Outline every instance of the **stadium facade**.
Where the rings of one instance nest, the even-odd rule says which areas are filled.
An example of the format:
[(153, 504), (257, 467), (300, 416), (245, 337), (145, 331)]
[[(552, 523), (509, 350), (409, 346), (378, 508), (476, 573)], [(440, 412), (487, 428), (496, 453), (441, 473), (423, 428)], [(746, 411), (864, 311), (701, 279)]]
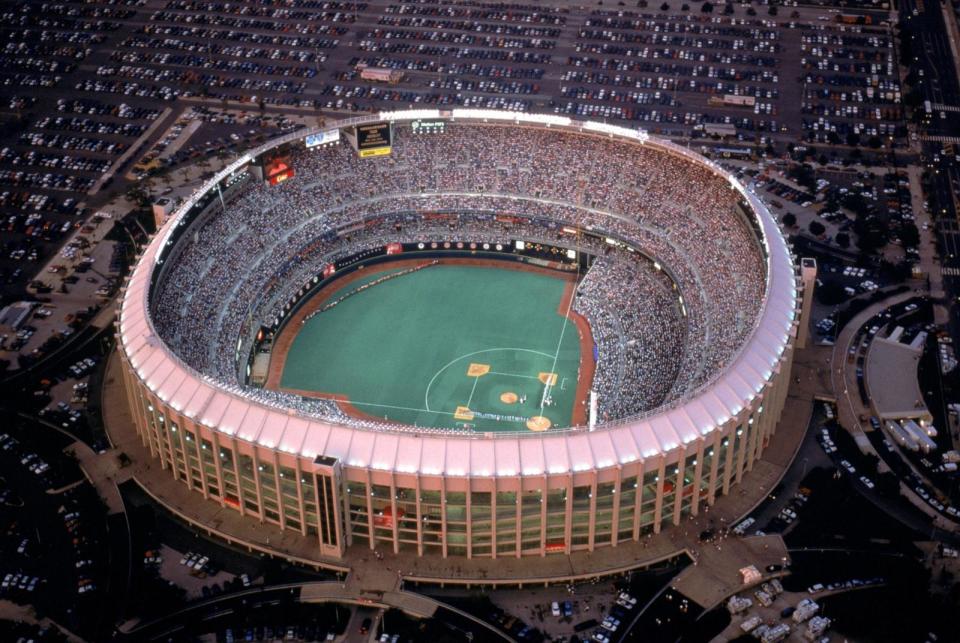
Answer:
[[(761, 201), (718, 165), (690, 151), (637, 130), (558, 117), (469, 110), (416, 110), (349, 119), (315, 131), (294, 133), (249, 152), (216, 175), (175, 212), (143, 252), (124, 289), (118, 321), (118, 348), (128, 400), (140, 439), (166, 471), (197, 493), (197, 502), (215, 502), (255, 521), (271, 523), (316, 541), (318, 557), (340, 560), (352, 544), (443, 557), (520, 557), (588, 550), (634, 541), (699, 511), (739, 483), (762, 453), (775, 430), (787, 394), (797, 322), (798, 284), (792, 256), (776, 223)], [(230, 202), (230, 181), (280, 145), (298, 144), (309, 136), (380, 122), (409, 123), (426, 119), (554, 129), (644, 147), (703, 167), (726, 180), (748, 205), (766, 269), (762, 305), (748, 337), (724, 367), (694, 392), (641, 416), (606, 423), (591, 431), (581, 427), (538, 433), (473, 434), (322, 420), (246, 394), (243, 386), (223, 383), (190, 367), (157, 333), (152, 319), (151, 294), (167, 262), (176, 261), (177, 227), (189, 229), (186, 216), (199, 205), (212, 212)]]

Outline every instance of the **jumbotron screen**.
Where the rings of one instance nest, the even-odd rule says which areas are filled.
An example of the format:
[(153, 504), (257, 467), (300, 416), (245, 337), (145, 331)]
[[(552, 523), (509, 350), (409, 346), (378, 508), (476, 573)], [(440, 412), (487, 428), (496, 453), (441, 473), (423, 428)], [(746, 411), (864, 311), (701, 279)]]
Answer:
[(367, 157), (389, 155), (391, 151), (392, 143), (392, 131), (390, 122), (380, 122), (366, 125), (361, 125), (356, 128), (357, 148), (360, 157)]

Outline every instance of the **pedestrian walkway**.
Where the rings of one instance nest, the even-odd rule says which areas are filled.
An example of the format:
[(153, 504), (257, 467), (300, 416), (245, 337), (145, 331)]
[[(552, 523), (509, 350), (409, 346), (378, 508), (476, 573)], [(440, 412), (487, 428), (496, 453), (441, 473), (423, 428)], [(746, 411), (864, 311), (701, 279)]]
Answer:
[(399, 609), (418, 618), (429, 618), (433, 616), (440, 605), (437, 601), (419, 594), (404, 591), (367, 589), (349, 581), (345, 583), (337, 582), (325, 582), (307, 583), (302, 586), (300, 594), (300, 602), (306, 603), (343, 602)]
[[(832, 369), (832, 386), (836, 396), (839, 424), (851, 434), (863, 454), (871, 454), (877, 457), (880, 463), (881, 471), (888, 469), (883, 454), (878, 453), (866, 435), (866, 418), (872, 414), (871, 409), (860, 399), (855, 367), (852, 369), (845, 358), (859, 331), (870, 318), (889, 307), (916, 297), (919, 293), (911, 290), (873, 304), (862, 311), (847, 323), (839, 335), (833, 348)], [(933, 518), (935, 526), (945, 530), (956, 531), (960, 526), (942, 516), (908, 486), (901, 481), (900, 486), (901, 495), (923, 512)], [(903, 462), (907, 464), (915, 475), (930, 486), (935, 488), (923, 472), (916, 468), (909, 459), (903, 457)], [(916, 378), (915, 371), (908, 375)]]
[(34, 607), (27, 605), (20, 605), (5, 599), (0, 599), (0, 620), (33, 624), (38, 625), (43, 628), (58, 630), (68, 643), (84, 643), (84, 640), (69, 630), (47, 617), (37, 619)]
[[(673, 581), (672, 587), (708, 611), (718, 605), (732, 594), (782, 574), (778, 572), (766, 572), (767, 567), (773, 565), (786, 566), (790, 559), (785, 543), (779, 534), (744, 538), (732, 537), (723, 539), (715, 543), (707, 543), (695, 550), (695, 564), (688, 567)], [(762, 579), (745, 585), (741, 580), (740, 569), (752, 564), (762, 574)]]

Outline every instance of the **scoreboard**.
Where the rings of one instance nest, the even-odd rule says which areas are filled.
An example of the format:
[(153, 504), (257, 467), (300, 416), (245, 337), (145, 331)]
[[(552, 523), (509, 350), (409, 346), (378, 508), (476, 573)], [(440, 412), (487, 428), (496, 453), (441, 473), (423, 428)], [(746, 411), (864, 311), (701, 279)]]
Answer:
[(390, 121), (356, 126), (356, 149), (361, 158), (390, 155), (392, 146), (392, 129)]

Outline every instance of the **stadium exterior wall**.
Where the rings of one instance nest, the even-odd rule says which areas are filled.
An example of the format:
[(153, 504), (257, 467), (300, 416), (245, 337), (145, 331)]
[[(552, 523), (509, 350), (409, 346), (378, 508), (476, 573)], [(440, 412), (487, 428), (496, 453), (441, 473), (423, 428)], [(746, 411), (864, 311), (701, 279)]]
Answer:
[[(770, 214), (752, 194), (724, 173), (755, 209), (767, 258), (767, 294), (755, 332), (724, 372), (690, 398), (645, 417), (592, 431), (562, 431), (531, 435), (469, 436), (419, 430), (376, 431), (327, 423), (246, 399), (238, 389), (222, 386), (184, 365), (157, 337), (148, 314), (148, 290), (156, 258), (178, 218), (175, 214), (144, 252), (124, 290), (118, 323), (118, 346), (127, 396), (139, 437), (165, 470), (207, 500), (235, 510), (254, 521), (273, 523), (316, 540), (320, 557), (342, 558), (349, 544), (414, 552), (421, 556), (506, 557), (537, 556), (605, 547), (639, 539), (700, 510), (728, 492), (752, 467), (775, 431), (789, 385), (797, 318), (796, 278), (790, 253)], [(638, 141), (723, 170), (675, 145), (645, 137)], [(406, 116), (383, 114), (350, 122), (425, 117), (422, 111)], [(619, 137), (631, 131), (604, 126), (602, 134)]]

